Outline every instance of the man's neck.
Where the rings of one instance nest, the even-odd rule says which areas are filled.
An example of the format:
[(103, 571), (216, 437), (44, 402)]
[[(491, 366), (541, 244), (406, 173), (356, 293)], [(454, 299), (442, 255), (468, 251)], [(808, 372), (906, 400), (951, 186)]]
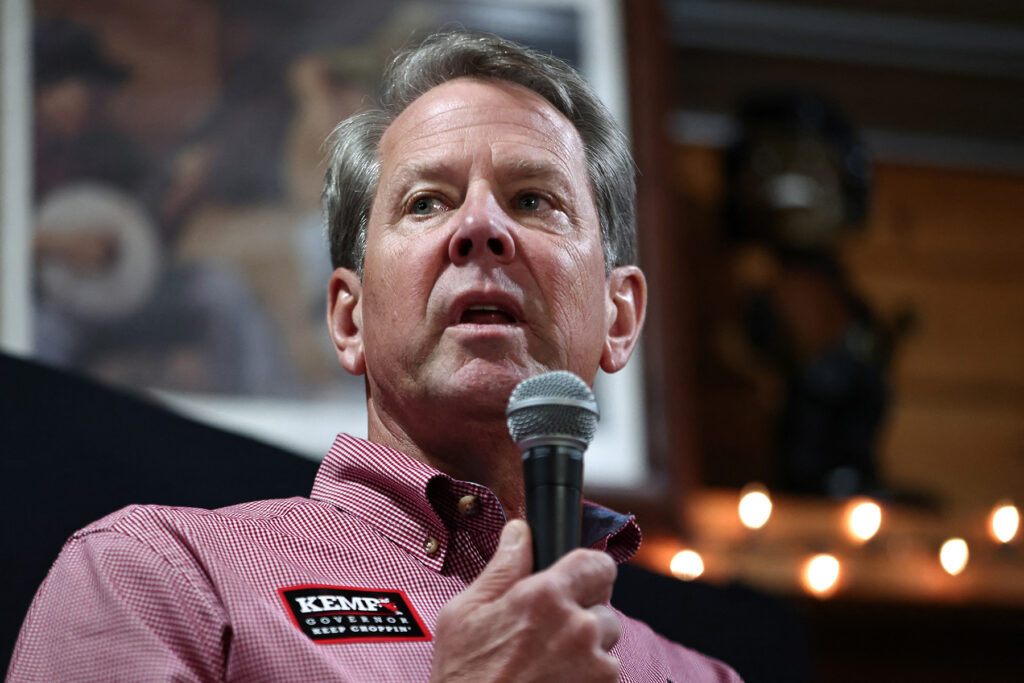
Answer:
[(525, 517), (525, 502), (521, 455), (509, 436), (503, 418), (453, 424), (448, 432), (439, 435), (436, 426), (419, 434), (376, 410), (371, 400), (368, 406), (368, 436), (369, 440), (398, 450), (456, 479), (474, 482), (488, 487), (498, 498), (508, 519)]

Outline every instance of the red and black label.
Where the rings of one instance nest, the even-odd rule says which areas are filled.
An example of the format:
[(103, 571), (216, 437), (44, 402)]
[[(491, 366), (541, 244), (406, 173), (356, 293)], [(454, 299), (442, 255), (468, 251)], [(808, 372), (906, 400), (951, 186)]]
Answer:
[(296, 626), (317, 643), (411, 641), (426, 641), (432, 639), (430, 634), (402, 591), (319, 585), (301, 585), (277, 589)]

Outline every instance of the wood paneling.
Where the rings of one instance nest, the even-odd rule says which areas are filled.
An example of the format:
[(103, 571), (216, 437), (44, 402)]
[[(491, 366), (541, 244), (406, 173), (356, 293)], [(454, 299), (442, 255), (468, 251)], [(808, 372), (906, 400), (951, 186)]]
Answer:
[[(866, 227), (847, 245), (843, 256), (856, 287), (882, 316), (892, 316), (902, 309), (913, 311), (917, 323), (897, 349), (892, 375), (893, 405), (880, 445), (881, 464), (888, 482), (899, 488), (929, 493), (945, 504), (956, 507), (986, 506), (1005, 496), (1024, 502), (1024, 225), (1024, 176), (880, 164), (876, 169), (873, 209)], [(702, 396), (707, 398), (703, 422), (705, 471), (722, 481), (722, 456), (730, 454), (742, 460), (732, 468), (753, 477), (764, 475), (764, 452), (737, 456), (735, 433), (746, 434), (745, 446), (753, 452), (750, 413), (765, 415), (750, 390), (728, 384), (723, 375), (705, 371), (700, 375)], [(708, 236), (705, 244), (714, 245), (715, 209), (721, 193), (718, 151), (704, 148), (678, 147), (673, 168), (681, 194), (696, 210), (687, 229)], [(704, 322), (712, 325), (728, 300), (710, 286), (725, 266), (724, 254), (709, 247), (702, 270), (709, 300), (695, 303)], [(705, 328), (702, 352), (710, 354), (714, 342)]]

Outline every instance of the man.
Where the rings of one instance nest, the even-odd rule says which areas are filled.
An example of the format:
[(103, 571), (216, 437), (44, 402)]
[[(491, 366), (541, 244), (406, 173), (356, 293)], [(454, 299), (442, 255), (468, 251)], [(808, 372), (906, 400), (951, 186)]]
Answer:
[(311, 498), (264, 501), (213, 511), (134, 505), (83, 529), (70, 540), (35, 599), (16, 648), (10, 678), (118, 678), (373, 680), (737, 680), (729, 668), (663, 639), (607, 606), (617, 562), (629, 558), (640, 542), (634, 520), (588, 503), (583, 517), (585, 546), (532, 576), (529, 530), (524, 521), (520, 455), (505, 429), (504, 409), (516, 383), (544, 371), (564, 368), (592, 382), (598, 367), (613, 373), (627, 362), (642, 326), (646, 297), (644, 276), (634, 265), (632, 166), (625, 141), (593, 94), (569, 66), (494, 37), (452, 32), (399, 56), (387, 75), (382, 108), (343, 122), (335, 132), (325, 193), (335, 270), (329, 282), (328, 324), (341, 363), (350, 373), (365, 374), (370, 441), (339, 435), (317, 477)]

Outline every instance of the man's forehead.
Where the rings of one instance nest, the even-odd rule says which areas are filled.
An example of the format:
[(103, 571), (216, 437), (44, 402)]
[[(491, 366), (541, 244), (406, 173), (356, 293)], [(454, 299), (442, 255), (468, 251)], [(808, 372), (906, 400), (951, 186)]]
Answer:
[(539, 94), (511, 82), (460, 78), (436, 86), (409, 105), (388, 128), (381, 143), (382, 154), (393, 158), (406, 157), (411, 150), (426, 150), (435, 145), (445, 145), (472, 134), (475, 128), (500, 127), (510, 141), (526, 141), (536, 144), (565, 160), (583, 154), (582, 142), (574, 125)]
[(511, 104), (529, 107), (553, 120), (561, 120), (568, 124), (568, 120), (547, 100), (538, 93), (514, 82), (497, 79), (484, 79), (469, 77), (461, 77), (446, 81), (429, 89), (415, 100), (399, 115), (399, 119), (411, 114), (427, 118), (442, 115), (452, 110), (469, 107), (499, 110)]

